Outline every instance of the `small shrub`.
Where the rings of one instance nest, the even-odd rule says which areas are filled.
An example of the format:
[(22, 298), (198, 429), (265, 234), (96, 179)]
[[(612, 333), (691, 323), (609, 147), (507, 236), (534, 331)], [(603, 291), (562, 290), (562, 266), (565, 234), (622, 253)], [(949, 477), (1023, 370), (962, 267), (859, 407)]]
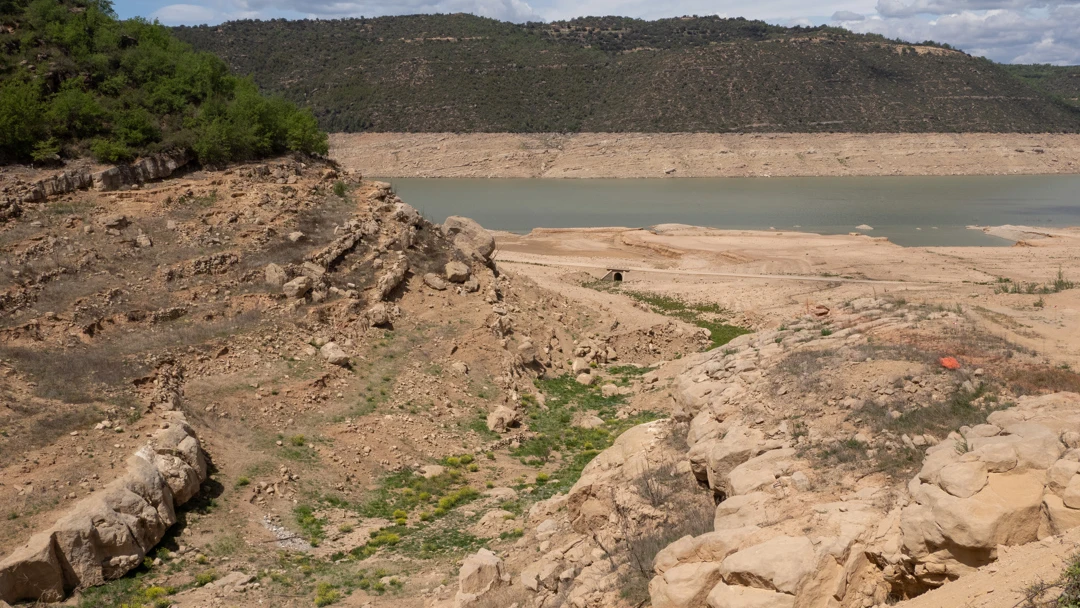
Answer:
[(198, 574), (195, 577), (195, 583), (197, 587), (202, 587), (213, 582), (219, 578), (218, 573), (214, 570), (209, 570)]
[(541, 472), (536, 475), (536, 485), (542, 485), (546, 483), (550, 480), (550, 476), (547, 473)]
[(317, 607), (327, 606), (336, 602), (341, 596), (337, 589), (327, 582), (319, 582), (316, 587), (316, 596), (314, 602)]
[(289, 442), (292, 446), (300, 447), (305, 446), (306, 440), (304, 435), (295, 435), (289, 438)]
[(237, 488), (242, 488), (250, 484), (251, 480), (246, 476), (242, 476), (237, 479), (235, 486)]
[(346, 184), (342, 181), (336, 181), (333, 186), (333, 190), (334, 194), (340, 198), (344, 198), (348, 191)]

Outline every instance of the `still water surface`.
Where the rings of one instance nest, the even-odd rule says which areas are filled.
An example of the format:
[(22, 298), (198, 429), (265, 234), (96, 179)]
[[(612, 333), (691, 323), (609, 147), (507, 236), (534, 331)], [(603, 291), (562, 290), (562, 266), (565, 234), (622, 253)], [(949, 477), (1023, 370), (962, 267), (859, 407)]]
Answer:
[(400, 196), (436, 223), (451, 215), (469, 216), (488, 228), (523, 233), (537, 227), (650, 226), (663, 223), (679, 223), (730, 229), (757, 229), (798, 230), (827, 234), (845, 234), (864, 224), (874, 227), (867, 234), (886, 237), (903, 246), (1011, 245), (1009, 241), (986, 235), (965, 226), (1014, 224), (1055, 227), (1080, 225), (1080, 176), (1058, 176), (733, 178), (587, 180), (519, 179), (390, 179)]

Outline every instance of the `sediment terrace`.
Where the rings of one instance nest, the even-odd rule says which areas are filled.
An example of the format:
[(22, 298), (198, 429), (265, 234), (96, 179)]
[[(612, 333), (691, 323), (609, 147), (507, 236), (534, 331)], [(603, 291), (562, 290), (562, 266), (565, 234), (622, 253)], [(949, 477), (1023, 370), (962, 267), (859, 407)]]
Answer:
[(828, 176), (1055, 174), (1080, 174), (1080, 134), (824, 134), (592, 133), (570, 134), (337, 133), (330, 136), (331, 156), (349, 168), (379, 177), (592, 178)]

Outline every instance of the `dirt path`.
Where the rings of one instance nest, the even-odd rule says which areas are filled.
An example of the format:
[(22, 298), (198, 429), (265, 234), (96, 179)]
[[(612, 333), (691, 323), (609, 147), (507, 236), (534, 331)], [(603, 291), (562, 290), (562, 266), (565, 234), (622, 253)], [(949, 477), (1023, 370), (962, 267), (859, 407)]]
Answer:
[(561, 134), (340, 133), (331, 135), (331, 156), (348, 168), (378, 177), (578, 178), (830, 176), (1049, 174), (1080, 174), (1080, 135), (1040, 134), (684, 134), (601, 133)]

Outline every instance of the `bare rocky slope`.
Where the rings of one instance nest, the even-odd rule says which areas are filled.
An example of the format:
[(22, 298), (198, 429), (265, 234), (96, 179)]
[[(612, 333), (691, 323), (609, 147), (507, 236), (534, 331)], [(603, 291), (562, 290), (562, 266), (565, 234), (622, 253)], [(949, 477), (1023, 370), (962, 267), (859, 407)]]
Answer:
[[(212, 171), (194, 170), (112, 191), (77, 190), (45, 198), (15, 195), (46, 176), (5, 169), (0, 186), (20, 208), (0, 228), (0, 601), (71, 599), (79, 607), (176, 606), (612, 607), (859, 607), (923, 601), (980, 577), (1017, 551), (1035, 564), (1050, 564), (1080, 520), (1080, 375), (1043, 353), (988, 330), (968, 282), (963, 305), (924, 301), (918, 285), (877, 296), (874, 281), (850, 285), (842, 303), (811, 306), (812, 288), (793, 294), (782, 319), (651, 293), (646, 279), (620, 288), (578, 271), (562, 272), (560, 288), (537, 265), (501, 263), (493, 235), (465, 217), (434, 226), (385, 185), (318, 159), (294, 157)], [(1059, 328), (1071, 328), (1070, 281), (1062, 281), (1030, 310), (1062, 306)], [(1028, 571), (999, 594), (1007, 599), (1038, 575), (1053, 579), (1057, 571)], [(643, 230), (637, 240), (664, 236)]]
[(1071, 174), (1080, 173), (1080, 136), (1057, 134), (815, 134), (780, 133), (760, 134), (713, 134), (583, 133), (579, 134), (339, 133), (331, 135), (332, 156), (349, 169), (386, 178), (430, 177), (513, 178), (625, 178), (942, 175)]
[[(495, 242), (480, 226), (461, 217), (433, 226), (383, 184), (362, 181), (318, 159), (284, 158), (217, 171), (187, 171), (162, 182), (125, 185), (119, 190), (76, 190), (49, 197), (21, 195), (50, 175), (5, 169), (2, 187), (19, 211), (0, 225), (0, 343), (0, 554), (0, 600), (56, 600), (76, 590), (84, 607), (165, 603), (204, 605), (241, 589), (244, 604), (272, 599), (290, 606), (365, 597), (376, 605), (420, 605), (439, 590), (458, 557), (477, 546), (510, 547), (521, 534), (523, 512), (534, 499), (570, 488), (586, 462), (629, 426), (662, 415), (662, 406), (629, 402), (641, 380), (638, 366), (700, 350), (708, 340), (699, 328), (656, 314), (621, 323), (607, 310), (587, 308), (499, 270), (491, 260)], [(138, 450), (146, 438), (181, 412), (199, 441), (193, 448)], [(201, 472), (174, 487), (174, 475), (159, 467), (169, 489), (144, 464), (175, 453)], [(590, 402), (545, 404), (535, 382)], [(195, 453), (206, 454), (206, 473), (199, 468)]]

